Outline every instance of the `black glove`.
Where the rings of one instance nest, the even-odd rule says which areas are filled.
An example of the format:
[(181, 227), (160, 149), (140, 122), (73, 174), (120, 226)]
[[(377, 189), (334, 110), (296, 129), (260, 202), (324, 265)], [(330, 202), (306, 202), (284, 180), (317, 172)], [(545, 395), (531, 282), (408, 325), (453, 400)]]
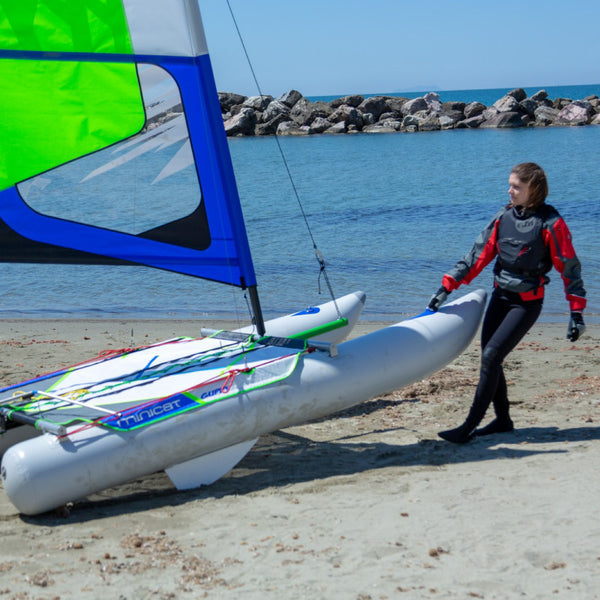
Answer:
[(437, 311), (446, 300), (450, 292), (446, 288), (442, 286), (431, 298), (427, 308), (432, 311)]
[(585, 326), (581, 312), (571, 312), (570, 317), (567, 334), (567, 338), (572, 342), (577, 341), (581, 335), (585, 332)]

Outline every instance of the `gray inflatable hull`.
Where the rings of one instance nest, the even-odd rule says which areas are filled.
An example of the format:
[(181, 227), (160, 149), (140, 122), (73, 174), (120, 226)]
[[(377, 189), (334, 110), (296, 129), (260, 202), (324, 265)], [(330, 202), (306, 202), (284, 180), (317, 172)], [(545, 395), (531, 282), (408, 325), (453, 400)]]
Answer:
[(10, 500), (24, 514), (38, 514), (104, 489), (165, 469), (178, 487), (188, 488), (213, 481), (229, 470), (249, 450), (260, 435), (322, 417), (423, 378), (443, 367), (465, 349), (478, 329), (486, 299), (485, 291), (477, 290), (445, 306), (436, 313), (427, 314), (342, 343), (337, 348), (337, 353), (317, 352), (303, 356), (295, 371), (283, 381), (230, 398), (139, 430), (119, 432), (98, 428), (87, 429), (60, 441), (50, 433), (18, 444), (5, 453), (2, 463), (4, 489)]

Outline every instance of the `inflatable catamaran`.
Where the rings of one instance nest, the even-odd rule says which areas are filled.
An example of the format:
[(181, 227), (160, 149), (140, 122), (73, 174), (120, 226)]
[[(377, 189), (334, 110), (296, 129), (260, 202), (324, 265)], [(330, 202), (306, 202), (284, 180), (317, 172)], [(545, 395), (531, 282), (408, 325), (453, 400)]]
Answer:
[[(358, 292), (296, 314), (264, 323), (249, 248), (197, 0), (106, 0), (102, 4), (81, 0), (61, 3), (39, 0), (34, 7), (18, 2), (3, 5), (0, 15), (0, 79), (3, 85), (3, 116), (0, 122), (0, 255), (1, 261), (88, 264), (138, 264), (212, 280), (248, 290), (254, 324), (237, 332), (210, 331), (200, 338), (184, 337), (101, 357), (0, 390), (0, 412), (3, 489), (21, 513), (36, 514), (143, 475), (164, 470), (180, 490), (213, 482), (233, 467), (264, 433), (321, 417), (422, 378), (447, 364), (468, 345), (478, 326), (486, 299), (482, 291), (473, 292), (440, 309), (343, 343), (359, 314), (366, 297)], [(40, 434), (17, 442), (24, 429)]]

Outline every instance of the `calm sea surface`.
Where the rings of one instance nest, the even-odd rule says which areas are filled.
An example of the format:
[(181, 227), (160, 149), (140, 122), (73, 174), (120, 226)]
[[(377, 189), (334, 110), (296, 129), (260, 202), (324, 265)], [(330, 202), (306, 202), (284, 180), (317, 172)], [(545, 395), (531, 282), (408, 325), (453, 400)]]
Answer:
[[(394, 321), (421, 312), (448, 269), (470, 248), (475, 238), (497, 209), (507, 201), (507, 180), (511, 167), (518, 162), (536, 161), (546, 169), (550, 186), (549, 202), (559, 209), (570, 227), (581, 263), (588, 296), (588, 322), (597, 322), (600, 315), (600, 265), (598, 235), (600, 220), (600, 171), (597, 167), (600, 144), (600, 127), (500, 130), (456, 130), (422, 133), (292, 137), (280, 139), (316, 243), (326, 259), (329, 277), (337, 296), (361, 289), (368, 294), (363, 318)], [(73, 318), (86, 317), (173, 318), (222, 317), (246, 320), (247, 310), (243, 294), (237, 289), (141, 267), (105, 267), (17, 265), (0, 264), (0, 317)], [(229, 141), (250, 239), (265, 317), (273, 317), (329, 300), (307, 229), (273, 138), (237, 138)], [(554, 271), (542, 317), (545, 321), (566, 321), (568, 309), (559, 275)], [(479, 100), (490, 105), (507, 90), (474, 90), (440, 94), (442, 99)], [(600, 86), (577, 86), (573, 88), (546, 88), (550, 95), (577, 98), (600, 92)], [(491, 288), (491, 266), (470, 287)]]

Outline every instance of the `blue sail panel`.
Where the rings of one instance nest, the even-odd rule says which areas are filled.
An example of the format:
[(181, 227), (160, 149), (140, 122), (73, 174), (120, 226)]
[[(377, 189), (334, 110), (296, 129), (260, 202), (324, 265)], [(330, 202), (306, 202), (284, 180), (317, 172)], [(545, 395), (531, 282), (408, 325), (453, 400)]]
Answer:
[[(176, 0), (167, 15), (161, 3), (126, 0), (123, 4), (131, 38), (132, 53), (123, 52), (122, 31), (117, 52), (106, 52), (107, 40), (102, 38), (99, 48), (60, 48), (51, 54), (37, 48), (21, 47), (2, 44), (11, 37), (2, 32), (12, 22), (0, 22), (0, 73), (15, 73), (15, 61), (27, 66), (26, 86), (13, 77), (10, 97), (2, 106), (3, 118), (13, 124), (0, 141), (0, 209), (0, 260), (11, 262), (46, 262), (86, 264), (140, 264), (243, 287), (255, 287), (256, 281), (211, 65), (205, 47), (199, 14), (193, 0)], [(136, 119), (134, 93), (123, 94), (122, 117), (114, 107), (115, 95), (110, 86), (131, 86), (132, 75), (143, 110), (143, 120)], [(23, 106), (39, 106), (44, 96), (49, 99), (47, 121), (37, 119), (34, 128), (23, 123)], [(166, 41), (154, 35), (165, 27), (162, 19), (173, 18)], [(96, 80), (102, 82), (101, 102), (89, 90)], [(119, 128), (107, 126), (107, 119), (128, 124), (119, 138)], [(18, 147), (21, 154), (11, 163), (11, 149)], [(140, 11), (151, 12), (155, 7), (158, 12), (139, 19)], [(19, 103), (19, 95), (40, 97)], [(51, 123), (59, 119), (61, 129), (53, 132)], [(74, 11), (74, 19), (81, 19), (81, 11)], [(181, 36), (172, 30), (181, 26)], [(27, 141), (38, 134), (40, 140)], [(29, 24), (35, 30), (36, 19)], [(89, 4), (86, 0), (72, 4)]]

